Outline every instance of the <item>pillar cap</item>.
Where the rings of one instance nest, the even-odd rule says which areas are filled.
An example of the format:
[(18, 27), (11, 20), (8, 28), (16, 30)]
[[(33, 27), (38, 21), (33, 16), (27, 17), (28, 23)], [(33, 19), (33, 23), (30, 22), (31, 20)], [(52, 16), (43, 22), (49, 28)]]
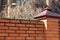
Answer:
[(34, 15), (34, 19), (43, 19), (48, 17), (59, 18), (60, 18), (60, 14), (52, 12), (52, 9), (48, 7), (46, 7), (44, 11), (35, 16)]

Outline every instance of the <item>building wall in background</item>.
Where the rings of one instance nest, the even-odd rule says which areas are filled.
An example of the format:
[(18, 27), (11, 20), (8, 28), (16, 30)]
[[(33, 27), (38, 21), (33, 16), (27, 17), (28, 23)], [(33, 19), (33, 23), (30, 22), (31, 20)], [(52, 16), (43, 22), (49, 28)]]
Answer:
[[(43, 6), (40, 7), (40, 3), (42, 4), (43, 3), (46, 4), (42, 0), (37, 0), (37, 1), (36, 0), (25, 0), (23, 2), (20, 3), (19, 2), (15, 2), (16, 1), (10, 0), (10, 2), (11, 4), (8, 5), (8, 6), (5, 7), (1, 14), (4, 14), (2, 15), (2, 18), (14, 18), (14, 19), (17, 19), (18, 18), (18, 19), (33, 19), (33, 16), (34, 16), (42, 11)], [(14, 3), (14, 2), (16, 3), (16, 5), (12, 5), (12, 3)], [(10, 9), (7, 8), (9, 7)], [(10, 10), (10, 11), (7, 11)], [(5, 0), (4, 0), (5, 1)], [(7, 2), (8, 3), (8, 2)], [(7, 9), (8, 9), (8, 10)], [(27, 16), (26, 16), (27, 15)]]
[[(44, 10), (44, 9), (46, 6), (46, 0), (24, 0), (21, 2), (16, 1), (14, 0), (10, 0), (9, 3), (10, 1), (9, 5), (8, 3), (8, 0), (7, 1), (5, 0), (4, 0), (5, 4), (6, 2), (8, 5), (7, 5), (2, 9), (5, 9), (1, 11), (1, 18), (6, 18), (19, 19), (33, 19), (34, 16), (38, 14), (43, 10)], [(55, 12), (60, 13), (59, 9), (60, 11), (60, 2), (53, 0), (52, 4), (52, 8), (53, 10), (51, 11)], [(12, 3), (15, 3), (15, 5), (12, 5)], [(9, 10), (9, 11), (8, 12), (8, 10)], [(26, 15), (27, 15), (27, 16), (26, 17)]]

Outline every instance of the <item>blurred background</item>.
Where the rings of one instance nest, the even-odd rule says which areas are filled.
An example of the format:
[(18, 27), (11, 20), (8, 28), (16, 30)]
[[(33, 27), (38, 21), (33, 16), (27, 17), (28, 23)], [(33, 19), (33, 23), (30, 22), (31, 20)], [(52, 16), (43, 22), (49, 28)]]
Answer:
[(53, 12), (55, 12), (59, 14), (60, 13), (59, 9), (60, 11), (60, 0), (0, 0), (0, 18), (4, 18), (17, 19), (28, 19), (33, 20), (33, 17), (41, 12), (42, 12), (45, 7), (50, 6), (51, 7)]

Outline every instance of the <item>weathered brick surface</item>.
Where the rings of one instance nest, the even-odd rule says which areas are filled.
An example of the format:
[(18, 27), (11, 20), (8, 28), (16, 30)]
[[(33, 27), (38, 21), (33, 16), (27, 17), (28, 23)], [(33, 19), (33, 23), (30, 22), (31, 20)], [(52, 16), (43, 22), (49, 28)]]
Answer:
[(20, 23), (20, 20), (10, 20), (11, 23)]
[(15, 24), (11, 23), (6, 23), (5, 26), (15, 26)]
[(0, 22), (4, 22), (2, 23), (6, 22), (9, 22), (9, 20), (0, 20)]
[(20, 34), (14, 33), (9, 33), (9, 37), (18, 37), (19, 35)]
[(16, 30), (16, 33), (25, 34), (27, 32), (24, 30)]
[(5, 30), (1, 29), (0, 32), (1, 33), (5, 33)]
[(25, 40), (25, 37), (16, 37), (16, 40)]
[(25, 27), (25, 24), (16, 24), (17, 27)]
[(15, 33), (17, 31), (13, 30), (6, 30), (3, 32), (10, 33)]
[(34, 20), (29, 21), (31, 20), (0, 20), (0, 40), (36, 40), (40, 39), (36, 37), (42, 37), (43, 35), (43, 28), (44, 24), (41, 22), (36, 20), (32, 21)]
[(4, 23), (0, 23), (0, 26), (4, 26)]
[(7, 30), (9, 28), (5, 26), (0, 26), (0, 30)]
[[(58, 26), (57, 26), (58, 24), (56, 23), (57, 20), (55, 20), (55, 22), (53, 23), (53, 19), (48, 21), (48, 30), (45, 30), (43, 22), (40, 22), (40, 21), (27, 21), (27, 20), (6, 20), (4, 21), (4, 20), (0, 20), (0, 40), (50, 40), (50, 38), (52, 36), (55, 36), (54, 38), (51, 38), (52, 40), (55, 40), (55, 39), (58, 40), (59, 35), (58, 35), (59, 34), (58, 31), (59, 29), (58, 29)], [(57, 37), (56, 39), (55, 37)], [(55, 23), (56, 23), (56, 24)], [(54, 25), (53, 25), (54, 24)]]
[(15, 40), (15, 37), (7, 37), (4, 39), (9, 40)]
[(26, 37), (26, 40), (35, 40), (35, 37)]
[(0, 40), (4, 40), (6, 38), (4, 37), (0, 37)]
[(27, 20), (20, 20), (21, 23), (25, 24), (29, 24), (31, 22)]
[(0, 37), (2, 37), (6, 36), (7, 38), (8, 34), (6, 33), (0, 33)]
[[(46, 40), (58, 40), (59, 39), (60, 40), (59, 37), (60, 36), (59, 33), (58, 29), (59, 29), (58, 23), (58, 19), (52, 18), (47, 18), (48, 22), (47, 20), (47, 24), (48, 28), (46, 32), (46, 38), (47, 36)], [(50, 31), (50, 32), (49, 33), (49, 31)]]

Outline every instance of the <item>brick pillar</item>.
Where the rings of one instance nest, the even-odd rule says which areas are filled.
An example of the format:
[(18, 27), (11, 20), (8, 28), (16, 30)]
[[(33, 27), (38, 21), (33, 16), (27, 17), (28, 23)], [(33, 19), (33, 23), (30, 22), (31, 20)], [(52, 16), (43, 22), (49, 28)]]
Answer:
[(58, 29), (59, 25), (58, 27), (58, 20), (60, 19), (54, 18), (47, 18), (47, 25), (46, 36), (46, 40), (59, 40), (59, 31), (58, 33), (59, 30)]
[(59, 27), (58, 20), (60, 19), (56, 18), (53, 18), (49, 17), (48, 19), (48, 17), (45, 19), (39, 21), (45, 22), (44, 23), (45, 27), (44, 25), (45, 29), (45, 39), (48, 40), (59, 40)]
[(45, 26), (45, 30), (46, 28), (45, 32), (46, 36), (46, 40), (60, 40), (59, 37), (60, 33), (59, 35), (59, 29), (60, 31), (58, 21), (60, 19), (60, 15), (56, 13), (54, 13), (50, 10), (52, 9), (46, 8), (47, 9), (36, 16), (35, 15), (35, 19), (39, 19), (39, 20), (44, 22)]

